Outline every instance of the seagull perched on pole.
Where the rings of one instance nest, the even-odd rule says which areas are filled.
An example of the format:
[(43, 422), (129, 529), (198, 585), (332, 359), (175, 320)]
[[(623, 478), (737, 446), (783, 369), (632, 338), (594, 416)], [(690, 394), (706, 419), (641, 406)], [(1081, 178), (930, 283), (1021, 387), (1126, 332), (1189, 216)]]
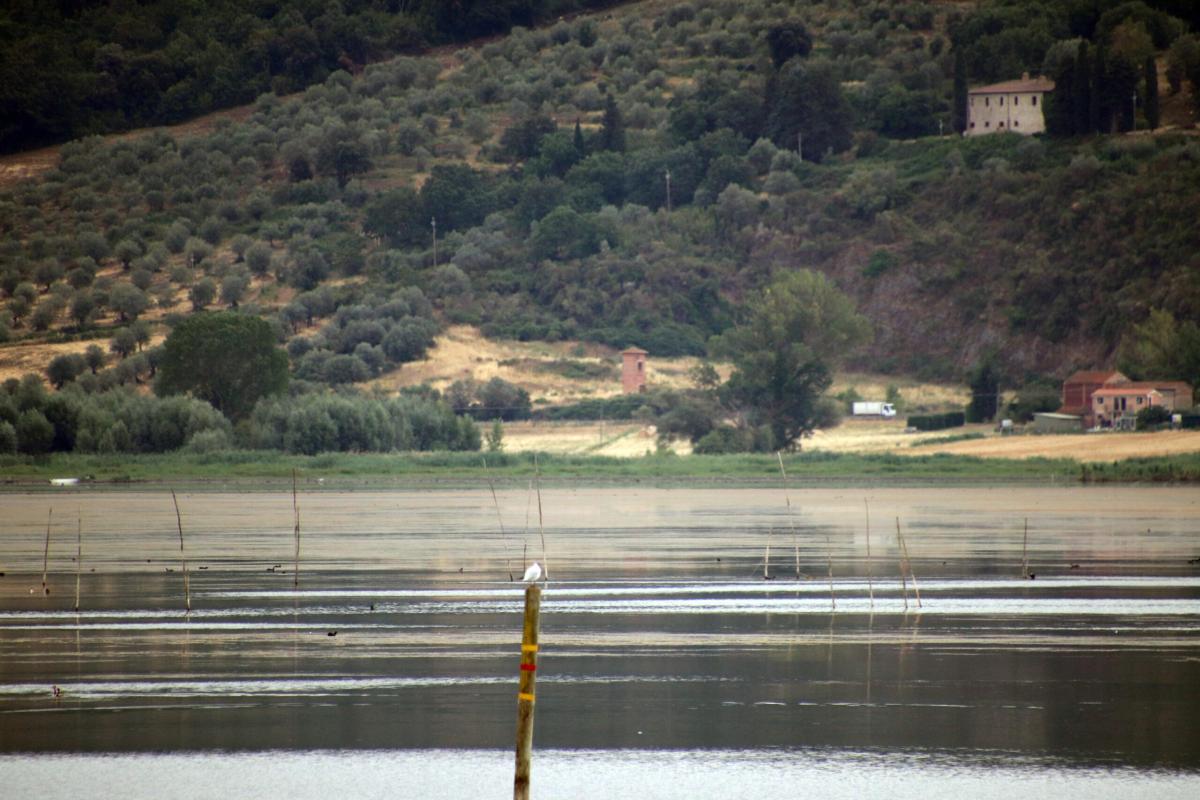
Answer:
[(535, 561), (524, 573), (522, 580), (527, 583), (535, 583), (541, 578), (543, 573), (540, 564)]

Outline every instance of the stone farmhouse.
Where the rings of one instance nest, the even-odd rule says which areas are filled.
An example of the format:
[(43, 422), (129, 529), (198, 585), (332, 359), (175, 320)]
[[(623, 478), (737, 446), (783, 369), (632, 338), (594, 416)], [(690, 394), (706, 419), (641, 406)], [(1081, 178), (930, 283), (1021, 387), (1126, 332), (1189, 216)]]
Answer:
[(1054, 89), (1054, 82), (1044, 77), (1031, 77), (1026, 73), (1019, 79), (970, 89), (968, 93), (967, 126), (965, 135), (972, 136), (1009, 131), (1026, 135), (1045, 132), (1045, 121), (1043, 111), (1045, 95)]

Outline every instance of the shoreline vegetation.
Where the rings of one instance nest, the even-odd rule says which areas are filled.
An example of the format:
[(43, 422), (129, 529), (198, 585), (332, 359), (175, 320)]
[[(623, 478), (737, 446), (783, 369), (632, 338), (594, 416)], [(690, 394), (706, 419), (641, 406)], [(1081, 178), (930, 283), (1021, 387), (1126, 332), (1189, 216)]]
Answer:
[[(0, 488), (22, 490), (49, 485), (51, 479), (78, 478), (77, 486), (114, 487), (180, 483), (203, 484), (240, 484), (248, 489), (290, 483), (294, 470), (306, 488), (404, 485), (481, 484), (490, 478), (506, 482), (524, 481), (538, 475), (545, 481), (577, 483), (779, 483), (779, 462), (775, 454), (700, 456), (655, 455), (639, 458), (522, 453), (404, 453), (382, 454), (327, 453), (314, 456), (291, 455), (272, 451), (223, 451), (207, 453), (84, 455), (59, 453), (41, 457), (0, 457)], [(846, 454), (816, 451), (783, 456), (789, 482), (798, 485), (849, 484), (924, 484), (930, 482), (965, 484), (1002, 484), (1179, 483), (1200, 482), (1200, 454), (1082, 464), (1070, 459), (1003, 459), (941, 454), (914, 457), (889, 454)]]

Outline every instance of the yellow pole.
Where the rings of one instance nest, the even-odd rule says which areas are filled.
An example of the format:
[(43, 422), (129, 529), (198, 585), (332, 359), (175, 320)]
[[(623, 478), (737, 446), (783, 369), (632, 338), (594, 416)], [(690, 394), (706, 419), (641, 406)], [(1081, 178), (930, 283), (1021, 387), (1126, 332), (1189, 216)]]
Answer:
[(531, 761), (540, 612), (541, 588), (534, 583), (526, 587), (518, 698), (518, 718), (516, 742), (516, 760), (514, 790), (514, 800), (527, 800), (530, 796)]

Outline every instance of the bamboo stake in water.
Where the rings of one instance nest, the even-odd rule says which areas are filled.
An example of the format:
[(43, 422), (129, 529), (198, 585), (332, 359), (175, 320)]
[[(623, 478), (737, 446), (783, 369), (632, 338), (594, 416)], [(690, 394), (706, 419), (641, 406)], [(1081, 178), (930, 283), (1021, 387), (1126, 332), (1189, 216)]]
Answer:
[(770, 580), (769, 567), (770, 554), (771, 538), (773, 534), (773, 528), (769, 528), (765, 549), (763, 565), (763, 580)]
[[(904, 610), (908, 611), (907, 578), (905, 568), (905, 561), (903, 555), (903, 551), (901, 551), (900, 565), (900, 570), (902, 582), (902, 588), (904, 603)], [(896, 521), (896, 527), (898, 544), (902, 541), (902, 537), (899, 518), (897, 516)]]
[(297, 479), (296, 470), (293, 468), (293, 488), (294, 532), (294, 553), (293, 584), (294, 588), (298, 588), (300, 555), (300, 542), (301, 538), (300, 517), (298, 508), (297, 489)]
[(873, 588), (873, 574), (870, 532), (869, 505), (868, 500), (864, 497), (864, 505), (866, 524), (867, 573), (869, 593), (870, 607), (872, 611), (874, 607)]
[(505, 554), (506, 568), (510, 582), (514, 580), (511, 566), (511, 562), (504, 525), (493, 482), (488, 469), (485, 458), (481, 458), (493, 500), (500, 530)]
[(48, 553), (50, 538), (52, 514), (52, 507), (48, 513), (48, 517), (46, 531), (44, 549), (43, 568), (42, 587), (44, 596), (49, 594), (48, 582)]
[(832, 550), (830, 537), (827, 531), (825, 538), (827, 545), (827, 559), (828, 577), (831, 600), (831, 609), (836, 611), (836, 599), (834, 591), (832, 560)]
[(795, 572), (796, 579), (800, 580), (801, 576), (799, 551), (798, 542), (798, 533), (794, 521), (787, 483), (787, 477), (782, 458), (781, 451), (777, 451), (777, 457), (783, 482), (783, 486), (785, 497), (785, 502), (788, 513), (789, 523), (793, 537), (794, 550)]
[(186, 611), (189, 615), (191, 608), (190, 599), (190, 588), (187, 562), (184, 550), (184, 538), (181, 521), (181, 517), (176, 495), (172, 488), (171, 493), (176, 514), (180, 545), (181, 563), (183, 575), (185, 596)]
[(1028, 518), (1026, 517), (1024, 521), (1023, 553), (1022, 556), (1022, 578), (1028, 578), (1029, 574), (1027, 550), (1028, 536)]
[(548, 584), (549, 577), (548, 562), (548, 557), (544, 532), (542, 501), (540, 490), (540, 472), (536, 452), (534, 456), (535, 474), (535, 481), (537, 500), (539, 531), (543, 552), (542, 565), (544, 582)]
[(539, 632), (541, 588), (535, 582), (526, 586), (518, 697), (518, 719), (516, 739), (516, 758), (514, 788), (514, 800), (527, 800), (530, 796), (531, 766), (538, 644)]
[(81, 535), (82, 523), (80, 514), (78, 521), (77, 534), (76, 579), (74, 611), (78, 612), (80, 608), (81, 570), (82, 549), (81, 540)]
[(919, 591), (919, 587), (911, 563), (905, 537), (901, 533), (900, 538), (900, 542), (902, 549), (904, 562), (908, 569), (909, 576), (912, 582), (918, 609), (922, 607)]

